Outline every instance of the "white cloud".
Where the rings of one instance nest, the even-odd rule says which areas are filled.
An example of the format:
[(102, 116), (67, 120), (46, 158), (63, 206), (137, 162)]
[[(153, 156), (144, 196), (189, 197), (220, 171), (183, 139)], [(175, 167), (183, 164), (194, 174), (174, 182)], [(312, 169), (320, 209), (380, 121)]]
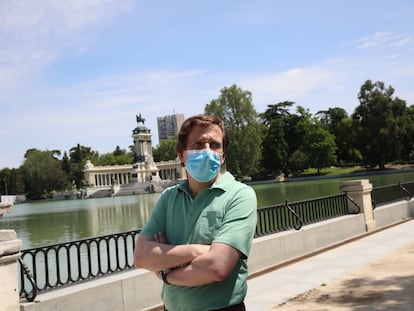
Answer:
[(390, 32), (378, 32), (373, 35), (366, 37), (357, 40), (358, 44), (358, 48), (363, 49), (375, 46), (382, 45), (391, 41), (395, 41), (395, 39), (399, 38), (394, 33)]
[(320, 87), (322, 83), (329, 81), (329, 77), (331, 74), (321, 67), (312, 67), (308, 68), (294, 68), (284, 72), (265, 74), (261, 74), (249, 80), (242, 82), (244, 84), (249, 88), (254, 89), (259, 93), (281, 93), (282, 95), (287, 94), (297, 94), (306, 93)]
[(344, 47), (350, 46), (354, 46), (360, 49), (365, 49), (382, 46), (399, 48), (407, 46), (412, 44), (413, 40), (410, 36), (405, 35), (401, 34), (397, 34), (393, 32), (377, 32), (373, 34), (368, 36), (367, 36), (348, 42), (342, 44), (341, 46)]
[[(333, 94), (342, 92), (345, 86), (341, 84), (341, 75), (335, 72), (335, 67), (331, 68), (329, 64), (311, 67), (293, 68), (284, 72), (280, 72), (264, 74), (257, 73), (251, 77), (240, 82), (243, 88), (251, 91), (258, 111), (263, 112), (267, 106), (273, 104), (287, 100), (295, 102), (297, 104), (313, 110), (319, 110), (318, 105), (327, 103), (318, 101), (318, 96), (325, 96), (328, 92), (331, 97), (336, 96)], [(312, 106), (316, 106), (314, 109)]]
[(392, 43), (391, 46), (394, 47), (403, 47), (408, 45), (412, 45), (411, 44), (413, 41), (411, 37), (408, 37), (404, 38), (398, 41)]
[(34, 43), (39, 40), (41, 41), (61, 37), (65, 34), (81, 30), (90, 25), (107, 19), (115, 17), (128, 11), (133, 8), (133, 2), (130, 0), (119, 1), (115, 0), (91, 0), (87, 1), (79, 0), (64, 1), (46, 0), (29, 1), (7, 0), (0, 1), (0, 32), (13, 35), (16, 34), (24, 35), (20, 40)]
[(0, 47), (0, 80), (1, 84), (0, 105), (12, 106), (15, 102), (16, 91), (29, 87), (28, 83), (29, 77), (37, 72), (42, 68), (59, 58), (61, 54), (69, 50), (83, 50), (88, 43), (88, 38), (84, 37), (83, 31), (97, 26), (119, 15), (128, 12), (132, 7), (133, 1), (101, 0), (89, 1), (77, 0), (65, 1), (43, 0), (30, 1), (4, 0), (0, 2)]

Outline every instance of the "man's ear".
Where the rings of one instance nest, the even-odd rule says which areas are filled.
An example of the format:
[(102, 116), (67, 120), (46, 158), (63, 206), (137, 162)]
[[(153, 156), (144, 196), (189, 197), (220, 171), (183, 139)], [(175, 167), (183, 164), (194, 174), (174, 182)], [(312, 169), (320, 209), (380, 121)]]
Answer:
[(184, 165), (185, 164), (183, 152), (179, 152), (178, 155), (179, 159), (182, 165), (183, 164)]
[(223, 155), (221, 157), (221, 165), (223, 165), (225, 161), (225, 155), (223, 152)]

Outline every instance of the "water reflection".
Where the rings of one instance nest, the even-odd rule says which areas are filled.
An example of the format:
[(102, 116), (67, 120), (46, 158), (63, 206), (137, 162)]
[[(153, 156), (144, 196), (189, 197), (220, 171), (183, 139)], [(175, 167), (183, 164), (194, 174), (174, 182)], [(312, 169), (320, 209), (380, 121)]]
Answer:
[(369, 179), (373, 186), (373, 187), (377, 187), (394, 184), (402, 182), (414, 181), (414, 170), (402, 173), (394, 173), (374, 175), (364, 176), (358, 176), (338, 178), (326, 178), (294, 181), (283, 183), (259, 184), (253, 185), (257, 195), (259, 207), (269, 206), (284, 203), (286, 199), (291, 202), (304, 200), (326, 196), (339, 194), (341, 193), (340, 188), (342, 183), (347, 180), (365, 179)]
[(151, 213), (156, 200), (160, 194), (150, 194), (146, 195), (79, 200), (37, 202), (17, 204), (13, 208), (12, 212), (6, 215), (0, 222), (0, 228), (10, 228), (15, 230), (22, 242), (23, 249), (75, 240), (102, 235), (122, 232), (142, 228)]

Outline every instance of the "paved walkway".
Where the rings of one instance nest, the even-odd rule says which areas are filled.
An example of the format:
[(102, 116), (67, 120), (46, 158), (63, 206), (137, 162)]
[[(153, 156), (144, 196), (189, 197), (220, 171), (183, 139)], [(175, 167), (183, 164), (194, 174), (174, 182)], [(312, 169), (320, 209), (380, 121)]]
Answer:
[[(367, 270), (363, 267), (382, 258), (387, 262), (392, 260), (399, 261), (393, 253), (405, 247), (412, 246), (406, 254), (411, 259), (405, 263), (407, 268), (409, 261), (411, 269), (414, 262), (414, 254), (412, 245), (414, 244), (414, 219), (366, 236), (362, 238), (297, 262), (257, 277), (248, 280), (248, 292), (245, 303), (248, 311), (265, 311), (283, 309), (283, 306), (278, 306), (293, 298), (340, 278), (354, 277), (351, 272)], [(328, 310), (333, 308), (322, 307), (318, 308), (307, 307), (307, 300), (303, 298), (300, 307), (293, 308), (288, 310)], [(414, 295), (410, 292), (407, 297), (412, 297), (413, 301), (405, 302), (405, 306), (392, 310), (414, 310)], [(355, 307), (347, 310), (391, 310), (388, 308), (371, 306), (365, 309)], [(414, 289), (414, 275), (405, 280), (409, 280), (410, 284), (401, 290)], [(329, 294), (325, 294), (325, 300), (329, 300)], [(396, 285), (389, 281), (388, 286)], [(373, 269), (372, 276), (376, 273)]]

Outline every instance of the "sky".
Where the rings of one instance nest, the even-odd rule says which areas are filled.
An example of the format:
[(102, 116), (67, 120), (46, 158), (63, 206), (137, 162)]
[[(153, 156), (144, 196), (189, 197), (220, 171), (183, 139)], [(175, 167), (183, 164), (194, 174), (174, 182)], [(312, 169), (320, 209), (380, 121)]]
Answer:
[(220, 96), (220, 91), (235, 84), (243, 90), (251, 92), (254, 108), (259, 113), (264, 112), (269, 105), (288, 100), (307, 109), (313, 114), (329, 108), (342, 107), (350, 115), (359, 104), (357, 97), (360, 87), (366, 80), (381, 81), (395, 89), (394, 95), (406, 101), (409, 106), (414, 104), (414, 0), (383, 1), (280, 0), (213, 0), (205, 1), (183, 0), (0, 0), (0, 168), (17, 168), (23, 164), (25, 151), (32, 148), (43, 150), (60, 150), (62, 154), (78, 144), (89, 147), (101, 154), (114, 151), (116, 146), (128, 150), (132, 143), (132, 130), (137, 126), (136, 115), (141, 113), (145, 120), (145, 126), (151, 130), (153, 146), (158, 146), (157, 117), (180, 113), (186, 118), (204, 111), (206, 104)]

